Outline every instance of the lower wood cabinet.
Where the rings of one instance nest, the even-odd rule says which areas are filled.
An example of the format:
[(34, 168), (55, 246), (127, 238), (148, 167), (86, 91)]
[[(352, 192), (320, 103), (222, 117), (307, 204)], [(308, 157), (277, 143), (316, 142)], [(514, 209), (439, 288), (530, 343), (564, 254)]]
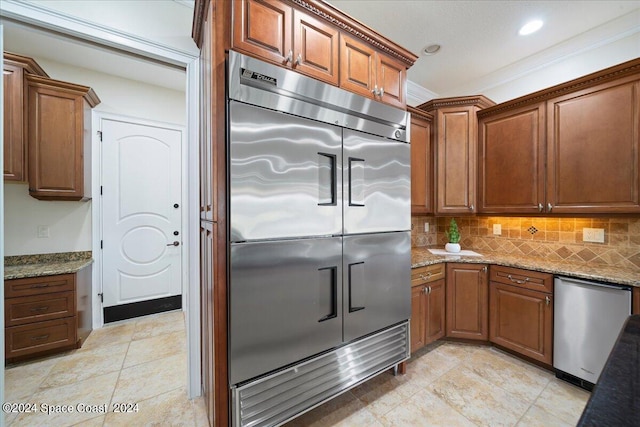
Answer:
[(640, 314), (640, 287), (635, 287), (633, 290), (633, 304), (632, 313), (635, 314)]
[(87, 266), (76, 273), (9, 280), (4, 281), (5, 291), (5, 358), (10, 362), (80, 347), (91, 331), (92, 314), (91, 305), (91, 267)]
[(417, 268), (412, 271), (412, 305), (411, 328), (411, 353), (434, 341), (445, 336), (445, 279), (444, 281), (445, 268), (444, 264), (438, 264), (432, 266)]
[(491, 266), (490, 295), (490, 341), (494, 343), (528, 357), (550, 365), (552, 364), (553, 326), (553, 276), (549, 274), (498, 266)]
[(488, 330), (488, 297), (487, 264), (447, 263), (446, 274), (446, 337), (474, 340), (487, 341), (489, 337)]

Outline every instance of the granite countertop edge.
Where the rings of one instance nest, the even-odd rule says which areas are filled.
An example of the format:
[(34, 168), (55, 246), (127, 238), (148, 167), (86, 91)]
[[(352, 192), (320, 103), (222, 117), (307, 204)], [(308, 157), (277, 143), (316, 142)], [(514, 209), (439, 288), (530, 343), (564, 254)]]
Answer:
[(94, 262), (91, 256), (91, 251), (77, 253), (79, 252), (40, 255), (13, 257), (5, 257), (4, 280), (9, 280), (75, 273), (88, 266)]
[(640, 269), (634, 270), (601, 265), (590, 265), (586, 263), (579, 263), (556, 261), (550, 261), (535, 257), (517, 256), (491, 252), (479, 252), (483, 256), (434, 255), (425, 247), (413, 247), (412, 252), (412, 268), (416, 268), (436, 264), (450, 262), (482, 264), (491, 264), (525, 269), (565, 276), (635, 287), (640, 287)]

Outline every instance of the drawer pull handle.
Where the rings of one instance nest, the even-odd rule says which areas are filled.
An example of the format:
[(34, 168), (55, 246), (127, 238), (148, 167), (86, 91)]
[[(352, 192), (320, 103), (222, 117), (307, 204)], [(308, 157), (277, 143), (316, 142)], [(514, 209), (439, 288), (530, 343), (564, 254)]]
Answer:
[(48, 334), (46, 334), (44, 335), (35, 336), (31, 337), (32, 342), (33, 341), (39, 341), (47, 339), (50, 335)]
[(47, 283), (43, 283), (45, 284), (35, 284), (31, 286), (32, 289), (39, 288), (45, 288), (51, 286)]
[(427, 274), (420, 273), (419, 277), (420, 277), (421, 280), (429, 280), (432, 275), (432, 273), (431, 272), (427, 272)]
[(41, 306), (39, 307), (35, 307), (30, 309), (31, 312), (39, 312), (48, 310), (49, 306)]
[(514, 279), (511, 275), (509, 275), (507, 276), (510, 281), (519, 284), (524, 284), (528, 282), (529, 282), (530, 279), (527, 277), (523, 280)]

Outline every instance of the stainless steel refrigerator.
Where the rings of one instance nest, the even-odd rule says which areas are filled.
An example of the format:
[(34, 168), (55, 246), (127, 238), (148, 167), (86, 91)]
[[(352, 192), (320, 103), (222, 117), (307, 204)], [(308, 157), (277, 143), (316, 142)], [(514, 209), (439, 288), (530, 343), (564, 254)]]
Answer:
[(229, 52), (228, 106), (230, 295), (229, 364), (233, 425), (278, 425), (408, 358), (409, 354), (410, 280), (410, 151), (407, 113), (256, 59)]

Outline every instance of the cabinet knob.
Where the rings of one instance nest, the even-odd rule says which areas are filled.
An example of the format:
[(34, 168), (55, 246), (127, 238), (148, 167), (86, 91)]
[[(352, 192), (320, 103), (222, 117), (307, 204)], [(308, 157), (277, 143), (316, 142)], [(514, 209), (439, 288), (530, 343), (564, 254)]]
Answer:
[(296, 58), (296, 62), (295, 60), (296, 65), (300, 66), (302, 62), (302, 58), (300, 53), (299, 53)]
[(551, 299), (549, 298), (551, 297), (547, 296), (545, 298), (545, 302), (548, 307), (550, 304)]
[(291, 49), (288, 54), (285, 58), (285, 64), (290, 63), (292, 62), (293, 58), (293, 53)]
[(379, 94), (378, 88), (376, 84), (373, 89), (372, 92), (374, 96), (378, 96)]
[(542, 203), (538, 203), (538, 211), (541, 212), (543, 211), (543, 207)]
[(384, 88), (381, 87), (379, 91), (379, 96), (382, 97), (384, 96)]
[(551, 212), (553, 207), (551, 203), (548, 203), (547, 206), (547, 211), (550, 212)]
[(469, 210), (472, 212), (473, 212), (475, 208), (474, 204), (472, 204), (469, 206)]

